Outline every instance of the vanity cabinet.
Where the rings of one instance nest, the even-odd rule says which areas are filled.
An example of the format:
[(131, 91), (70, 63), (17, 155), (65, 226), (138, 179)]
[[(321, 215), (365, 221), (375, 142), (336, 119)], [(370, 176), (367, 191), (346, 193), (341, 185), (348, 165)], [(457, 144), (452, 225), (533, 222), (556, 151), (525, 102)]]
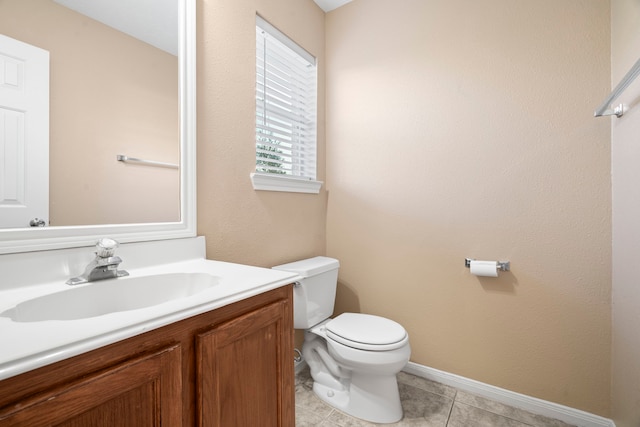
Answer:
[(62, 426), (66, 427), (97, 426), (131, 426), (180, 425), (182, 416), (180, 405), (174, 405), (170, 403), (181, 400), (181, 370), (179, 346), (171, 346), (154, 353), (136, 358), (104, 369), (56, 386), (44, 389), (39, 393), (18, 403), (1, 415), (0, 425), (37, 427), (42, 426)]
[(287, 308), (282, 302), (277, 302), (253, 311), (198, 335), (197, 340), (197, 390), (200, 421), (199, 425), (216, 427), (245, 426), (273, 427), (293, 424), (289, 419), (294, 407), (293, 384), (291, 357), (294, 348), (282, 345), (286, 334), (290, 338), (292, 327), (285, 326), (287, 315)]
[(291, 286), (285, 286), (148, 332), (32, 371), (0, 381), (0, 426), (63, 426), (68, 427), (101, 426), (161, 426), (246, 427), (294, 427), (293, 319)]

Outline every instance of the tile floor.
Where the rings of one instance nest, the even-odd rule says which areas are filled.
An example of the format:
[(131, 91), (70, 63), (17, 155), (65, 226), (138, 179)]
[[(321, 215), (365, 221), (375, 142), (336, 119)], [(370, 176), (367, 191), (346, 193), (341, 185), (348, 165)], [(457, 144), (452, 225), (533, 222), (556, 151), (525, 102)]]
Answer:
[[(405, 427), (517, 427), (571, 427), (569, 424), (537, 415), (511, 407), (435, 382), (401, 372), (398, 376), (399, 388), (405, 417), (396, 424), (384, 424), (384, 426)], [(296, 375), (296, 427), (366, 427), (379, 425), (351, 417), (329, 406), (316, 397), (312, 390), (313, 383), (307, 367)]]

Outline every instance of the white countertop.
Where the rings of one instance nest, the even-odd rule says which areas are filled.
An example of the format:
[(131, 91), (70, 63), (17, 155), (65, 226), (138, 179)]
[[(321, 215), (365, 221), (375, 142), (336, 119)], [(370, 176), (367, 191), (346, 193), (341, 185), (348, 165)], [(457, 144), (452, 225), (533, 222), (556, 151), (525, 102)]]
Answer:
[[(155, 265), (149, 262), (138, 262), (139, 267), (131, 264), (126, 269), (132, 277), (171, 273), (206, 273), (219, 277), (219, 283), (194, 295), (149, 307), (75, 320), (53, 320), (30, 322), (15, 322), (10, 317), (0, 315), (0, 380), (86, 352), (192, 316), (206, 312), (291, 283), (299, 279), (295, 273), (204, 259), (204, 240), (196, 242), (201, 249), (185, 252), (178, 262), (165, 262)], [(65, 284), (58, 276), (49, 282), (33, 283), (25, 279), (26, 286), (0, 286), (0, 314), (10, 309), (20, 302), (51, 293), (71, 289)], [(109, 286), (109, 282), (124, 279), (109, 279), (78, 286)], [(15, 261), (15, 258), (4, 259), (0, 256), (0, 270), (8, 270), (6, 262)], [(17, 280), (15, 272), (8, 271), (5, 279)], [(61, 270), (77, 270), (76, 266), (68, 267)], [(147, 251), (151, 244), (147, 242), (144, 247)], [(17, 264), (29, 265), (23, 260)], [(134, 243), (129, 249), (136, 251)], [(80, 248), (87, 253), (91, 251), (86, 248)]]

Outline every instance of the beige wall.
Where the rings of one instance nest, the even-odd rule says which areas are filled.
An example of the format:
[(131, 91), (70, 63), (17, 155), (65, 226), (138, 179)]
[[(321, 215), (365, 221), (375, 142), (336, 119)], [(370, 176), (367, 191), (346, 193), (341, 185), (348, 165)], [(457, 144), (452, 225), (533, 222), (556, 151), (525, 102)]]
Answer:
[(325, 253), (325, 224), (327, 195), (323, 187), (319, 195), (257, 191), (253, 190), (249, 175), (255, 167), (255, 14), (259, 14), (319, 59), (318, 86), (318, 146), (318, 180), (325, 179), (324, 103), (324, 14), (312, 0), (198, 0), (198, 234), (207, 236), (207, 256), (214, 259), (268, 266)]
[[(610, 411), (610, 330), (611, 248), (609, 120), (593, 119), (593, 111), (609, 90), (610, 39), (609, 2), (600, 0), (490, 0), (486, 1), (356, 0), (326, 15), (327, 85), (327, 254), (341, 260), (338, 311), (353, 310), (382, 315), (401, 322), (411, 335), (412, 361), (504, 388), (605, 416)], [(464, 266), (464, 258), (511, 260), (512, 270), (496, 279), (472, 277)]]
[[(613, 329), (612, 376), (612, 414), (617, 427), (636, 427), (640, 425), (640, 336), (638, 329), (640, 322), (640, 274), (637, 268), (637, 257), (640, 252), (640, 227), (637, 222), (640, 217), (640, 107), (638, 101), (640, 94), (640, 80), (636, 80), (619, 98), (615, 104), (623, 102), (631, 108), (621, 119), (612, 119), (613, 238), (613, 287), (612, 291)], [(611, 82), (613, 88), (638, 59), (640, 48), (640, 34), (637, 29), (640, 18), (640, 4), (634, 0), (612, 0), (612, 71)]]
[(48, 0), (1, 0), (0, 5), (0, 33), (50, 51), (50, 225), (73, 225), (175, 221), (179, 219), (179, 175), (178, 170), (125, 165), (115, 160), (117, 154), (173, 163), (179, 163), (178, 65), (176, 57)]

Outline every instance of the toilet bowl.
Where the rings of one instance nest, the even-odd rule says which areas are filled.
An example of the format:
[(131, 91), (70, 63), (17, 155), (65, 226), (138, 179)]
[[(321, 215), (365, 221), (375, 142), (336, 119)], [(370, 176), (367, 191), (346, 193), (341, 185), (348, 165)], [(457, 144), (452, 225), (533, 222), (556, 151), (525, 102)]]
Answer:
[(274, 267), (276, 269), (295, 272), (303, 278), (294, 286), (294, 328), (305, 329), (305, 338), (302, 350), (303, 357), (309, 366), (314, 383), (313, 388), (315, 394), (326, 403), (352, 416), (376, 423), (393, 423), (399, 421), (403, 415), (399, 394), (396, 375), (407, 363), (411, 353), (408, 334), (401, 325), (389, 319), (375, 315), (355, 313), (343, 313), (333, 319), (329, 318), (333, 311), (339, 264), (337, 260), (323, 256)]
[[(334, 319), (325, 321), (305, 332), (305, 342), (302, 350), (303, 356), (309, 365), (314, 382), (313, 389), (316, 395), (325, 402), (353, 416), (377, 423), (391, 423), (399, 421), (403, 415), (398, 389), (396, 375), (406, 364), (410, 355), (408, 336), (402, 327), (396, 323), (381, 317), (364, 314), (344, 313)], [(373, 321), (379, 324), (387, 322), (392, 326), (398, 326), (403, 332), (402, 336), (391, 336), (387, 343), (378, 338), (374, 344), (363, 338), (358, 341), (351, 341), (338, 334), (338, 340), (334, 339), (336, 335), (333, 331), (336, 321), (342, 326), (362, 324)], [(354, 331), (351, 336), (356, 337), (358, 331)], [(372, 334), (370, 329), (366, 334)]]

